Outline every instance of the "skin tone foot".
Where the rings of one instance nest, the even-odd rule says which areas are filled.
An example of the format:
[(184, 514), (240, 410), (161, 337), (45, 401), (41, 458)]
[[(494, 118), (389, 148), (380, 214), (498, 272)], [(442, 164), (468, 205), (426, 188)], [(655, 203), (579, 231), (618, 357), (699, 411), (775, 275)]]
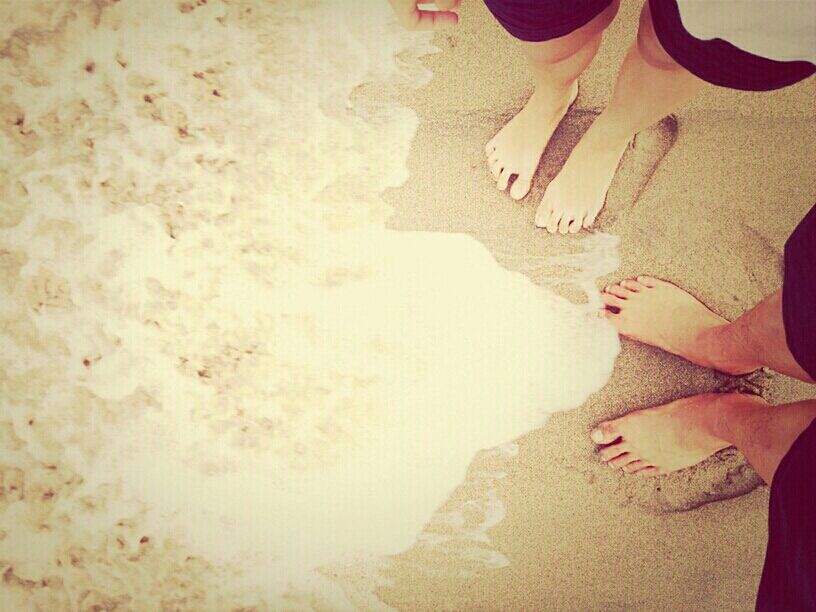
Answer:
[(607, 192), (612, 182), (618, 165), (631, 138), (616, 138), (602, 125), (603, 120), (599, 117), (578, 143), (559, 173), (548, 186), (542, 201), (537, 209), (535, 222), (538, 227), (544, 228), (551, 233), (577, 233), (583, 228), (591, 227), (604, 205)]
[(652, 345), (682, 357), (698, 365), (719, 370), (734, 375), (744, 374), (758, 369), (762, 364), (736, 361), (721, 357), (717, 335), (723, 332), (730, 322), (709, 309), (692, 295), (673, 284), (650, 276), (640, 276), (635, 279), (624, 280), (620, 283), (607, 286), (601, 296), (606, 308), (603, 313), (615, 326), (620, 334), (629, 338)]
[(514, 117), (487, 143), (485, 150), (489, 167), (500, 190), (506, 190), (511, 177), (517, 176), (510, 190), (510, 196), (517, 200), (526, 196), (529, 191), (542, 154), (556, 128), (577, 96), (578, 88), (577, 80), (561, 94), (536, 90), (522, 110)]
[(720, 450), (729, 447), (730, 443), (718, 436), (715, 432), (722, 429), (722, 424), (718, 422), (727, 404), (739, 402), (743, 405), (748, 402), (766, 405), (761, 398), (737, 394), (705, 394), (682, 399), (665, 405), (632, 412), (621, 418), (600, 423), (591, 434), (592, 441), (603, 446), (599, 450), (599, 456), (613, 468), (641, 476), (652, 476), (665, 474), (697, 464)]

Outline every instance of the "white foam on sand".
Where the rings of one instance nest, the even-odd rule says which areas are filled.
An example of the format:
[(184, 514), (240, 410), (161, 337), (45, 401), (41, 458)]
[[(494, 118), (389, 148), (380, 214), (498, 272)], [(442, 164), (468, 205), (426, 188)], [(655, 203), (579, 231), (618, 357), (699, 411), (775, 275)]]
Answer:
[[(505, 443), (543, 423), (549, 413), (578, 406), (608, 380), (619, 346), (608, 322), (498, 266), (486, 249), (468, 236), (385, 230), (388, 209), (377, 194), (408, 179), (405, 161), (417, 122), (415, 113), (388, 100), (385, 86), (419, 85), (427, 76), (414, 58), (429, 51), (426, 37), (398, 29), (386, 3), (309, 2), (122, 2), (103, 9), (51, 0), (2, 7), (1, 37), (12, 40), (0, 62), (3, 113), (0, 228), (0, 337), (0, 459), (6, 488), (0, 525), (0, 558), (6, 571), (5, 601), (72, 606), (91, 596), (148, 610), (168, 601), (237, 603), (255, 594), (273, 602), (292, 583), (307, 580), (314, 568), (359, 555), (388, 555), (407, 549), (464, 475), (476, 451)], [(196, 571), (160, 563), (174, 554), (171, 542), (204, 562), (199, 572), (229, 571), (229, 579), (188, 595)], [(375, 99), (354, 89), (368, 82), (380, 88)], [(187, 576), (187, 588), (172, 583), (174, 571)]]

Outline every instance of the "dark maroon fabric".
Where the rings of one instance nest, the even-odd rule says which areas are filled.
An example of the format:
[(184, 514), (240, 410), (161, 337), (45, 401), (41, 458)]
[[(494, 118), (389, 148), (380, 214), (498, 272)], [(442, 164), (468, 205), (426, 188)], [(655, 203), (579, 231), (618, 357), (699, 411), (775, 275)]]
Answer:
[(816, 420), (799, 436), (781, 462), (774, 476), (771, 490), (768, 525), (769, 531), (767, 552), (756, 603), (756, 612), (813, 612), (816, 608), (816, 529), (814, 525), (814, 500), (816, 496)]
[(816, 380), (816, 204), (797, 227), (786, 243), (784, 251), (784, 275), (782, 295), (783, 316), (787, 345), (796, 360), (812, 379)]
[[(756, 604), (756, 612), (799, 611), (816, 611), (816, 517), (813, 504), (816, 499), (816, 420), (794, 442), (777, 469), (771, 487), (768, 547)], [(816, 205), (815, 204), (786, 242), (784, 255), (783, 314), (786, 341), (795, 359), (812, 378), (816, 381)]]
[(722, 39), (701, 40), (692, 36), (683, 26), (676, 0), (648, 0), (656, 35), (666, 52), (679, 64), (708, 83), (733, 89), (752, 91), (765, 91), (783, 88), (808, 78), (816, 72), (816, 65), (806, 61), (776, 61), (749, 53)]
[(527, 42), (542, 42), (564, 36), (585, 25), (611, 4), (613, 0), (485, 0), (485, 4), (500, 24), (514, 37)]
[[(703, 40), (693, 37), (683, 26), (676, 0), (648, 0), (656, 35), (664, 49), (679, 64), (708, 83), (733, 89), (753, 91), (766, 91), (782, 88), (803, 80), (814, 74), (816, 66), (808, 61), (776, 61), (749, 53), (722, 39)], [(565, 36), (586, 24), (610, 5), (613, 0), (484, 0), (487, 7), (497, 20), (513, 36), (526, 42), (541, 42)]]

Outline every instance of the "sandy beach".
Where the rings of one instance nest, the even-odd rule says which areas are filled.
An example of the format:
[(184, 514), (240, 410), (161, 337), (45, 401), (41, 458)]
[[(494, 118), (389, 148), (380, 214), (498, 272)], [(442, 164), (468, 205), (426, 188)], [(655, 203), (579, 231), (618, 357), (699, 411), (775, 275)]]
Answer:
[[(685, 396), (740, 385), (777, 404), (815, 396), (812, 388), (775, 373), (763, 372), (739, 379), (710, 372), (656, 349), (624, 340), (611, 381), (578, 410), (554, 415), (544, 427), (521, 440), (519, 460), (499, 489), (508, 507), (506, 519), (490, 533), (495, 545), (511, 560), (509, 567), (467, 579), (433, 577), (410, 571), (411, 553), (385, 601), (405, 609), (608, 610), (752, 610), (764, 558), (768, 491), (737, 451), (725, 450), (699, 466), (656, 480), (633, 479), (608, 468), (596, 458), (587, 433), (597, 421)], [(816, 123), (812, 105), (816, 84), (812, 79), (786, 89), (762, 94), (712, 88), (676, 112), (676, 132), (665, 123), (637, 138), (619, 169), (598, 229), (620, 237), (620, 268), (598, 285), (645, 273), (669, 279), (692, 291), (723, 316), (733, 319), (781, 284), (781, 252), (785, 239), (814, 202), (816, 179), (811, 171)], [(582, 114), (596, 114), (611, 94), (618, 67), (635, 35), (640, 2), (623, 2), (595, 60), (581, 78), (579, 99), (549, 147), (530, 195), (518, 204), (496, 189), (484, 163), (482, 146), (530, 96), (531, 82), (517, 48), (480, 2), (465, 3), (460, 24), (433, 39), (443, 52), (426, 60), (435, 77), (428, 87), (405, 101), (419, 111), (422, 122), (409, 159), (413, 180), (387, 197), (396, 207), (395, 226), (471, 233), (489, 247), (501, 263), (507, 250), (528, 255), (527, 263), (561, 248), (570, 239), (547, 234), (533, 227), (534, 211), (544, 188), (582, 128)], [(535, 266), (505, 259), (504, 265), (526, 270), (535, 281)]]
[(580, 85), (579, 97), (548, 145), (530, 194), (519, 203), (497, 189), (484, 160), (484, 145), (522, 106), (533, 86), (518, 49), (479, 0), (465, 0), (459, 26), (430, 36), (401, 32), (382, 2), (369, 23), (342, 3), (190, 2), (33, 2), (20, 12), (12, 0), (0, 6), (0, 468), (0, 610), (359, 610), (752, 611), (765, 552), (769, 490), (737, 451), (729, 448), (693, 468), (654, 479), (630, 478), (600, 462), (588, 433), (601, 420), (697, 393), (736, 390), (760, 394), (774, 404), (816, 397), (814, 388), (767, 370), (736, 378), (706, 370), (657, 349), (624, 339), (618, 344), (610, 325), (588, 315), (604, 284), (643, 273), (665, 278), (687, 289), (730, 320), (780, 286), (783, 242), (815, 200), (816, 79), (766, 94), (712, 88), (637, 137), (626, 152), (595, 228), (575, 236), (550, 235), (532, 224), (541, 194), (612, 93), (617, 70), (636, 33), (641, 2), (625, 0)]

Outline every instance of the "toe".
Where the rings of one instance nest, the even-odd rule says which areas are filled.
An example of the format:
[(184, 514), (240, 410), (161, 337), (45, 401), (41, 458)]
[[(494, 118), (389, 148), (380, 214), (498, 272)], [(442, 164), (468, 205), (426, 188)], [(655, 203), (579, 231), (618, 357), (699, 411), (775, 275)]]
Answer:
[(486, 144), (485, 149), (485, 153), (489, 158), (495, 150), (496, 149), (495, 144), (495, 139), (496, 138), (492, 139)]
[(639, 459), (635, 459), (623, 466), (623, 470), (629, 473), (634, 473), (639, 470), (648, 466), (648, 464)]
[(563, 214), (561, 211), (553, 210), (546, 224), (546, 228), (548, 232), (553, 233), (557, 233), (558, 229)]
[(626, 289), (620, 285), (616, 284), (613, 284), (608, 286), (605, 290), (605, 292), (625, 300), (631, 295), (631, 292)]
[(519, 200), (526, 196), (530, 189), (531, 188), (532, 176), (528, 174), (519, 174), (512, 186), (510, 192), (511, 197), (516, 200)]
[(614, 422), (606, 421), (598, 424), (591, 434), (591, 440), (597, 444), (610, 444), (619, 438), (620, 435)]
[(497, 160), (490, 165), (490, 167), (494, 180), (498, 181), (501, 172), (504, 168), (501, 162)]
[(551, 183), (546, 190), (537, 211), (536, 225), (541, 228), (545, 228), (548, 232), (553, 233), (557, 230), (561, 216), (561, 212), (556, 207), (557, 200), (554, 193), (555, 189), (553, 184)]
[(583, 225), (583, 217), (574, 220), (570, 224), (568, 230), (570, 234), (576, 234), (582, 229)]
[(605, 292), (601, 294), (601, 301), (608, 307), (610, 306), (618, 308), (622, 308), (626, 300), (623, 299), (610, 293)]
[(509, 170), (505, 168), (500, 173), (497, 182), (497, 186), (499, 190), (504, 191), (507, 187), (510, 178), (512, 174)]
[(630, 453), (623, 453), (623, 454), (609, 460), (608, 463), (612, 468), (621, 469), (625, 467), (628, 463), (632, 462), (633, 458)]
[(656, 466), (648, 465), (647, 466), (637, 470), (633, 473), (638, 476), (648, 477), (651, 476), (656, 476), (660, 474), (659, 470)]
[(648, 288), (655, 288), (660, 280), (649, 276), (642, 275), (638, 276), (636, 280), (642, 285)]
[(571, 215), (566, 215), (566, 214), (562, 216), (560, 221), (558, 225), (558, 230), (560, 234), (564, 235), (568, 233), (570, 224), (572, 223), (574, 219)]
[(646, 287), (637, 281), (632, 279), (628, 279), (621, 282), (621, 286), (628, 290), (632, 292), (638, 292), (646, 288)]
[(622, 442), (618, 442), (602, 448), (597, 452), (602, 461), (608, 462), (629, 452)]
[(596, 219), (597, 215), (597, 214), (593, 215), (588, 215), (584, 218), (583, 223), (583, 227), (589, 229), (594, 223)]
[(546, 228), (550, 220), (551, 214), (552, 216), (552, 211), (549, 207), (546, 201), (542, 201), (538, 206), (536, 210), (535, 221), (535, 225), (540, 228)]

